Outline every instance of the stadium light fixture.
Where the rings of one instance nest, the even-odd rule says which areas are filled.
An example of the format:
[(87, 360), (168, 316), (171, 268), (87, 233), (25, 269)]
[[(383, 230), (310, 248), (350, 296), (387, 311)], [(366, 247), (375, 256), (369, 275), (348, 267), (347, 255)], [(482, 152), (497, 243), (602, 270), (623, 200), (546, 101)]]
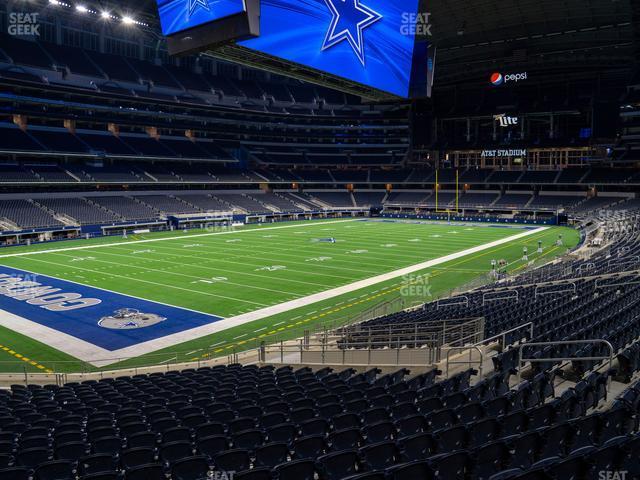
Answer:
[(89, 10), (86, 6), (82, 5), (76, 5), (75, 10), (81, 13), (87, 13)]
[(123, 16), (121, 20), (125, 25), (130, 25), (135, 23), (134, 19), (128, 16)]
[(111, 14), (107, 11), (102, 11), (100, 14), (101, 18), (107, 20), (111, 18)]

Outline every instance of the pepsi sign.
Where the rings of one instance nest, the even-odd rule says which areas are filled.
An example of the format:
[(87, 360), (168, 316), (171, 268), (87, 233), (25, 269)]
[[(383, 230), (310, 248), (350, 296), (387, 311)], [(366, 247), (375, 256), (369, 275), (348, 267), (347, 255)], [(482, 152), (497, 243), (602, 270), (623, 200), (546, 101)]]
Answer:
[(493, 86), (500, 86), (509, 82), (514, 82), (516, 83), (520, 81), (527, 80), (528, 76), (528, 72), (517, 73), (503, 74), (499, 72), (495, 72), (490, 76), (490, 81)]

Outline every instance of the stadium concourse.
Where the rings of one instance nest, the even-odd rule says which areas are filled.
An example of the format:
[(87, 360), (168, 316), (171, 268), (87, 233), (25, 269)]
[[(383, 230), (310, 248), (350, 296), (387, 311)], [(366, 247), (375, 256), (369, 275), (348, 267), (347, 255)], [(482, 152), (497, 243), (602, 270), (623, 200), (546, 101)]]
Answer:
[(0, 480), (640, 480), (640, 2), (633, 0), (304, 0), (7, 0), (0, 3)]

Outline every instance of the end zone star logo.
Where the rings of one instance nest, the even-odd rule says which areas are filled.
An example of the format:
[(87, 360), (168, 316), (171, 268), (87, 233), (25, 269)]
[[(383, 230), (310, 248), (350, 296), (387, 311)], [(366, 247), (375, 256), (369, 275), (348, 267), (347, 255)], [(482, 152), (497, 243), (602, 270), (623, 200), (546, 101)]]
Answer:
[(365, 58), (364, 49), (363, 30), (381, 19), (381, 15), (370, 8), (360, 3), (360, 0), (324, 0), (330, 10), (333, 17), (322, 46), (321, 50), (323, 51), (334, 46), (342, 41), (346, 40), (352, 48), (363, 66), (365, 66)]
[(200, 7), (208, 11), (210, 11), (208, 0), (189, 0), (189, 4), (188, 17), (190, 18), (193, 14), (196, 9), (196, 8)]

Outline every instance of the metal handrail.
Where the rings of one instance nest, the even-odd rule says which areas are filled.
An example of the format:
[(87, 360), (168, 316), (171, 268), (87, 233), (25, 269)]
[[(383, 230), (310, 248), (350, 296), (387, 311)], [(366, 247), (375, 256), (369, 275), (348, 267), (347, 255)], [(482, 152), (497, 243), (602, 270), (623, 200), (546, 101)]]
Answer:
[[(579, 360), (598, 361), (605, 360), (609, 360), (609, 370), (611, 370), (613, 366), (613, 362), (615, 355), (615, 350), (613, 346), (609, 341), (602, 339), (593, 339), (591, 340), (583, 340), (561, 341), (545, 342), (523, 343), (517, 347), (519, 351), (518, 374), (518, 379), (521, 380), (521, 370), (524, 363), (562, 362), (566, 361)], [(606, 357), (569, 357), (547, 358), (523, 358), (523, 350), (527, 347), (543, 346), (562, 345), (591, 344), (594, 343), (600, 343), (606, 345), (610, 351), (610, 356)], [(609, 392), (609, 383), (606, 388)]]
[[(446, 361), (445, 374), (448, 379), (449, 375), (449, 366), (452, 364), (463, 364), (470, 365), (474, 362), (471, 358), (471, 352), (475, 349), (479, 353), (480, 357), (479, 367), (478, 370), (480, 379), (482, 378), (483, 370), (484, 358), (484, 354), (478, 346), (474, 345), (472, 346), (454, 347), (450, 347), (447, 352)], [(469, 350), (469, 361), (451, 361), (450, 356), (451, 352), (456, 351), (463, 351)]]
[[(484, 360), (484, 354), (479, 347), (484, 344), (489, 343), (497, 339), (501, 338), (503, 347), (504, 347), (506, 340), (506, 335), (525, 328), (528, 327), (530, 332), (531, 338), (533, 337), (534, 324), (530, 322), (500, 333), (491, 337), (487, 338), (468, 346), (452, 347), (447, 351), (445, 371), (448, 378), (449, 366), (451, 364), (465, 364), (470, 365), (474, 362), (471, 359), (471, 350), (474, 349), (478, 351), (480, 355), (480, 364), (478, 369), (480, 376), (482, 376)], [(469, 361), (450, 361), (450, 355), (452, 351), (464, 351), (468, 349), (469, 351)]]
[(490, 342), (499, 338), (502, 338), (502, 343), (503, 347), (506, 340), (506, 335), (525, 328), (525, 327), (529, 327), (530, 331), (531, 338), (533, 338), (534, 325), (532, 321), (519, 326), (500, 333), (491, 337), (484, 339), (473, 346), (478, 346)]

